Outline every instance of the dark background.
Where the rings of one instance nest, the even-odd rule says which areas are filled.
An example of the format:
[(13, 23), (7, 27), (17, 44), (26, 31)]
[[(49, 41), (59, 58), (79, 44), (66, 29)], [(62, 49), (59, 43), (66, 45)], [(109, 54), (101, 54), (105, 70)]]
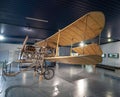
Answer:
[[(101, 44), (117, 41), (119, 41), (120, 39), (120, 0), (0, 0), (0, 31), (6, 38), (5, 40), (1, 41), (0, 42), (5, 43), (14, 43), (21, 44), (27, 34), (29, 37), (28, 43), (33, 44), (37, 41), (44, 39), (45, 39), (58, 31), (58, 30), (63, 28), (82, 16), (88, 12), (93, 11), (101, 11), (105, 14), (106, 20), (105, 28), (103, 30), (101, 34)], [(40, 19), (46, 20), (49, 22), (43, 22), (30, 20), (26, 19), (26, 17), (30, 17)]]

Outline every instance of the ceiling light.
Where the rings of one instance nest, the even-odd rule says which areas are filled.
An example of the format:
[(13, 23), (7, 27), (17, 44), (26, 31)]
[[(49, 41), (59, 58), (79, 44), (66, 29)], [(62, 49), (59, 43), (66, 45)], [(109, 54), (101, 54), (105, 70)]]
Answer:
[(0, 34), (1, 32), (1, 34), (4, 33), (5, 28), (4, 24), (1, 24)]
[(110, 38), (111, 36), (111, 29), (109, 28), (107, 32), (107, 37)]
[(109, 42), (110, 42), (113, 40), (111, 39), (106, 40)]
[(2, 27), (1, 29), (1, 33), (4, 33), (4, 29)]
[(111, 36), (111, 32), (108, 32), (107, 37), (110, 38)]
[(33, 30), (32, 29), (28, 27), (24, 27), (23, 29), (28, 32), (32, 32)]
[(84, 47), (85, 43), (83, 42), (82, 41), (79, 45), (80, 47)]
[(0, 40), (4, 40), (6, 38), (2, 35), (0, 35)]
[(36, 21), (43, 22), (49, 22), (46, 20), (40, 19), (28, 17), (25, 18), (27, 19)]

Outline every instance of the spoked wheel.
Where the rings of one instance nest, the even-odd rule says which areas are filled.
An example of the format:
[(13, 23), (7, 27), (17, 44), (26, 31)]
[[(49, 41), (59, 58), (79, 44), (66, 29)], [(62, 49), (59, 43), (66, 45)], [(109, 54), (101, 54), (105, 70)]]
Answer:
[(49, 80), (53, 78), (54, 76), (54, 69), (50, 68), (47, 68), (44, 73), (44, 78), (47, 80)]

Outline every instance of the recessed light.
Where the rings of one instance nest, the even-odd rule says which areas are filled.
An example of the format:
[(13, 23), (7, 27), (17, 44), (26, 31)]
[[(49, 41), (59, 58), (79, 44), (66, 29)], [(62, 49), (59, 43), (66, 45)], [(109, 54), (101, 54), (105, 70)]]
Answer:
[(4, 33), (4, 29), (2, 27), (1, 29), (1, 33)]
[(113, 40), (111, 39), (106, 40), (109, 42), (110, 42)]
[(111, 36), (111, 31), (110, 28), (107, 34), (107, 37), (110, 38)]

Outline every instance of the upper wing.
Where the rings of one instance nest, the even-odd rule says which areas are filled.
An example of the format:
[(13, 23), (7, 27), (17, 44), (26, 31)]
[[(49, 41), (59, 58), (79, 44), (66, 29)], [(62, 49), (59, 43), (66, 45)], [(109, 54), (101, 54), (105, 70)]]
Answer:
[(100, 55), (101, 56), (103, 52), (102, 51), (99, 45), (98, 45), (94, 43), (95, 44), (91, 44), (84, 47), (76, 47), (71, 49), (81, 55)]
[(96, 12), (91, 12), (85, 15), (69, 25), (63, 29), (59, 31), (50, 37), (45, 40), (41, 41), (36, 43), (37, 46), (42, 46), (47, 44), (47, 46), (55, 48), (57, 43), (59, 32), (60, 34), (59, 45), (62, 46), (66, 46), (71, 44), (72, 42), (72, 44), (77, 43), (81, 41), (82, 41), (94, 38), (95, 37), (100, 34), (102, 30), (104, 27), (105, 22), (105, 18), (103, 13), (98, 11), (94, 11)]

